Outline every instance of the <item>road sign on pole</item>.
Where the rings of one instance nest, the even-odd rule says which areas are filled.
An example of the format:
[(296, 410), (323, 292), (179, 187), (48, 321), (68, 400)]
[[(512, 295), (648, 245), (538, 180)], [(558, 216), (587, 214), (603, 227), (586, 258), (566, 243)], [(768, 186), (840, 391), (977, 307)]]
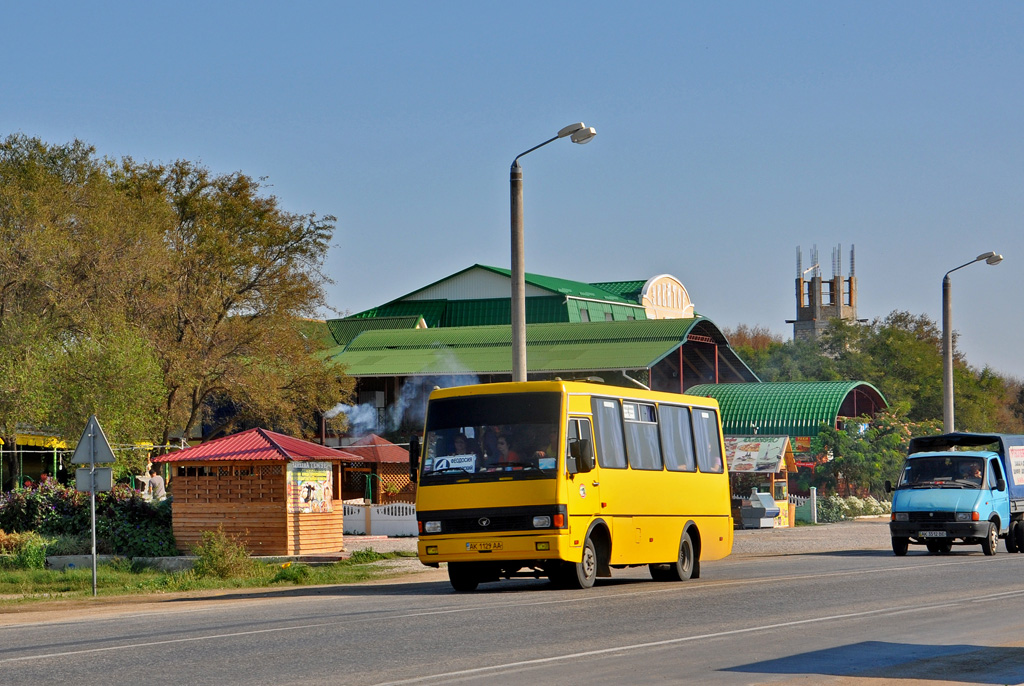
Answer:
[(76, 471), (76, 490), (82, 492), (108, 492), (112, 490), (112, 468), (78, 468)]
[(116, 461), (109, 443), (95, 415), (92, 415), (88, 421), (71, 460), (71, 464), (103, 464), (112, 463)]
[[(96, 464), (112, 463), (116, 461), (112, 449), (95, 415), (91, 415), (76, 448), (71, 461), (72, 464), (89, 464), (89, 469), (76, 469), (76, 490), (84, 490), (78, 482), (79, 474), (84, 472), (88, 479), (90, 503), (92, 545), (92, 577), (93, 595), (97, 596), (97, 557), (96, 534), (96, 490), (109, 490), (112, 477), (112, 470), (108, 468), (97, 469)], [(101, 483), (99, 479), (104, 477), (108, 485), (106, 489), (95, 488)]]

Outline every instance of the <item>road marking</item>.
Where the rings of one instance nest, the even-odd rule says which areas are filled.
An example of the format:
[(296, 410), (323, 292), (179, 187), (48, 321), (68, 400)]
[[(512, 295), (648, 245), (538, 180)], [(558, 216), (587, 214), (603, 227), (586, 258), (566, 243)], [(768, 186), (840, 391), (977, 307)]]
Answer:
[(621, 646), (520, 661), (422, 676), (406, 679), (378, 683), (373, 686), (400, 686), (440, 680), (444, 682), (450, 680), (489, 672), (498, 673), (502, 671), (602, 655), (654, 648), (705, 640), (812, 624), (873, 616), (881, 616), (893, 614), (903, 614), (944, 608), (984, 600), (1024, 595), (1023, 591), (1006, 592), (972, 598), (955, 603), (945, 603), (923, 606), (881, 609), (852, 613), (833, 615), (745, 628)]
[[(345, 619), (346, 624), (383, 621), (484, 611), (491, 612), (497, 607), (513, 608), (578, 603), (593, 603), (600, 600), (625, 598), (658, 594), (688, 592), (731, 586), (755, 585), (762, 588), (766, 582), (790, 582), (827, 577), (848, 576), (931, 569), (937, 566), (958, 566), (966, 564), (991, 564), (992, 560), (952, 560), (918, 567), (887, 567), (798, 575), (674, 585), (670, 587), (614, 593), (597, 593), (593, 591), (568, 598), (531, 601), (514, 600), (504, 603), (387, 614)], [(254, 635), (329, 627), (338, 627), (338, 617), (332, 616), (331, 620), (314, 624), (293, 625), (218, 634), (209, 634), (126, 645), (117, 645), (43, 654), (25, 655), (0, 659), (0, 664), (134, 649)], [(1019, 595), (1024, 591), (1011, 591), (968, 598), (961, 601), (946, 602), (941, 605), (898, 608), (885, 608), (846, 615), (816, 618), (750, 629), (745, 629), (602, 650), (574, 655), (581, 656), (684, 642), (780, 627), (888, 613), (895, 614), (918, 611), (924, 609)], [(484, 670), (543, 663), (574, 656), (570, 655), (478, 669)], [(410, 681), (386, 682), (397, 684), (412, 683), (429, 678), (441, 678), (442, 674)], [(2, 628), (25, 628), (36, 624), (27, 623), (7, 626)], [(315, 600), (322, 602), (326, 599), (319, 595)], [(212, 608), (202, 608), (195, 611), (207, 611)], [(467, 675), (480, 670), (468, 670)], [(454, 672), (450, 675), (459, 675), (463, 672)]]

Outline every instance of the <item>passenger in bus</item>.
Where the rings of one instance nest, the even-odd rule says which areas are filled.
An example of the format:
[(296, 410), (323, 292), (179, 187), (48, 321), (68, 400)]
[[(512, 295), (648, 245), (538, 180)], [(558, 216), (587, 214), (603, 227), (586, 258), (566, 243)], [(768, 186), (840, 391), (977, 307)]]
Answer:
[(465, 455), (470, 453), (466, 436), (460, 432), (454, 437), (453, 442), (454, 447), (452, 454), (455, 455)]

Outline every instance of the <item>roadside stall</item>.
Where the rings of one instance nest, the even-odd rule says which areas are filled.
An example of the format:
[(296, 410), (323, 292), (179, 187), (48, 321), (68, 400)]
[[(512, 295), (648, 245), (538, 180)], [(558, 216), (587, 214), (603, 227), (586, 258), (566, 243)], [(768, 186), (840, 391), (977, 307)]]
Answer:
[(173, 469), (167, 488), (173, 498), (172, 527), (179, 549), (186, 550), (200, 542), (203, 532), (222, 528), (226, 533), (240, 538), (250, 553), (260, 555), (294, 555), (338, 552), (343, 549), (343, 510), (340, 499), (341, 465), (359, 460), (352, 454), (260, 428), (255, 428), (155, 458), (153, 464), (168, 464)]
[(744, 500), (749, 501), (751, 493), (769, 494), (779, 511), (774, 520), (774, 527), (787, 527), (793, 525), (789, 504), (788, 482), (789, 474), (797, 472), (793, 450), (788, 436), (758, 435), (742, 436), (724, 436), (731, 491), (733, 495), (733, 517), (736, 522), (743, 522), (741, 511)]

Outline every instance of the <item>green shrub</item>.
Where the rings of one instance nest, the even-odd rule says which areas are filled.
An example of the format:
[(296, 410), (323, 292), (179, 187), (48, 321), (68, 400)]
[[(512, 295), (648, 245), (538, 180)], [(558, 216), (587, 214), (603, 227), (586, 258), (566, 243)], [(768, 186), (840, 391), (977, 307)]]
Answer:
[(192, 569), (197, 577), (214, 576), (224, 579), (234, 577), (251, 577), (258, 573), (258, 563), (252, 559), (242, 542), (235, 536), (228, 535), (221, 526), (215, 531), (203, 531), (199, 544), (193, 547), (192, 552), (197, 557)]
[(820, 523), (828, 523), (839, 522), (846, 518), (844, 503), (842, 498), (834, 494), (817, 500), (817, 521)]
[[(111, 492), (97, 494), (96, 506), (97, 551), (134, 557), (141, 556), (161, 556), (177, 554), (171, 526), (171, 501), (150, 503), (124, 484), (117, 484)], [(90, 511), (88, 494), (78, 492), (72, 488), (50, 483), (31, 490), (21, 490), (0, 494), (0, 529), (11, 532), (33, 531), (48, 537), (76, 536), (91, 529)]]
[(82, 535), (60, 535), (51, 539), (47, 546), (46, 553), (49, 556), (84, 555), (92, 553), (92, 543), (90, 535), (80, 534)]
[(352, 562), (359, 563), (368, 563), (378, 561), (386, 558), (386, 556), (370, 548), (365, 548), (353, 552), (349, 558)]
[(305, 582), (310, 577), (311, 569), (308, 565), (286, 562), (280, 566), (275, 575), (271, 580), (271, 583), (289, 583), (300, 584)]
[(15, 569), (44, 569), (46, 562), (46, 550), (47, 540), (37, 534), (30, 533), (22, 535), (18, 548), (13, 549), (13, 554), (8, 560), (8, 565)]

